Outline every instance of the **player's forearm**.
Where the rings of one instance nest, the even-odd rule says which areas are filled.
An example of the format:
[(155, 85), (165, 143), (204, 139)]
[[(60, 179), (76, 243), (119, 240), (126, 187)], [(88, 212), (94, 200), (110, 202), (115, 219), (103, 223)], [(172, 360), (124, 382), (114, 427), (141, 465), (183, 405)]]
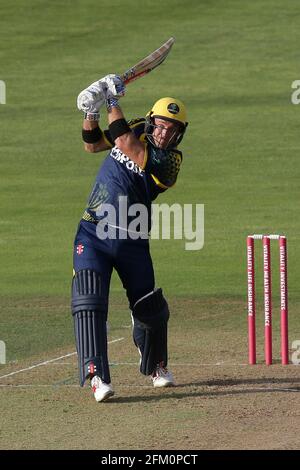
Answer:
[[(125, 149), (130, 151), (133, 146), (133, 150), (137, 144), (139, 148), (140, 147), (140, 143), (133, 133), (132, 133), (130, 129), (129, 131), (125, 133), (119, 137), (115, 140), (115, 144), (122, 150), (126, 153), (124, 150)], [(118, 120), (123, 119), (125, 120), (124, 114), (119, 106), (115, 106), (108, 109), (108, 121), (109, 125)]]
[[(84, 149), (89, 153), (94, 153), (99, 152), (105, 150), (107, 150), (109, 147), (105, 141), (105, 139), (100, 135), (98, 141), (92, 143), (84, 142)], [(83, 131), (87, 131), (89, 133), (99, 127), (98, 121), (92, 121), (85, 119), (84, 118), (83, 125)]]
[[(115, 143), (119, 149), (133, 161), (143, 168), (145, 151), (145, 147), (137, 138), (131, 130), (128, 131), (122, 134), (122, 135), (115, 139)], [(109, 125), (116, 121), (121, 120), (125, 120), (124, 114), (119, 106), (114, 106), (108, 109), (108, 119)]]
[(84, 148), (86, 152), (91, 153), (95, 153), (103, 151), (108, 149), (109, 148), (104, 141), (103, 142), (102, 140), (95, 144), (84, 143)]
[(115, 106), (108, 108), (108, 123), (110, 124), (115, 121), (119, 119), (125, 119), (124, 115), (120, 107), (118, 106)]

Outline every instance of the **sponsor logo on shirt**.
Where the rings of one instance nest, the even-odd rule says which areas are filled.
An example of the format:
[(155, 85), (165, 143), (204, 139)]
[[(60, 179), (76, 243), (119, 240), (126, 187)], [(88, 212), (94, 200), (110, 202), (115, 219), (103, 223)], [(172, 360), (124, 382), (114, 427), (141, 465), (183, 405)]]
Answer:
[(128, 170), (138, 174), (143, 177), (144, 172), (143, 171), (140, 167), (127, 156), (117, 147), (114, 147), (111, 151), (110, 156), (122, 164), (125, 165)]

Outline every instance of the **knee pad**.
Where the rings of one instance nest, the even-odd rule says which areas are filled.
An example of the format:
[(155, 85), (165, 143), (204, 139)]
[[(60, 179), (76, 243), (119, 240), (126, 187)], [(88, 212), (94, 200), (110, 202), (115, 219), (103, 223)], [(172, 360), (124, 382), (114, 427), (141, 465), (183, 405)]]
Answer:
[(109, 368), (107, 354), (107, 334), (106, 330), (107, 308), (107, 302), (101, 295), (101, 281), (100, 274), (92, 270), (81, 270), (75, 274), (72, 284), (72, 312), (74, 320), (74, 324), (80, 379), (80, 385), (83, 386), (86, 379), (96, 374), (100, 376), (105, 382), (110, 383)]
[(155, 289), (154, 291), (136, 302), (133, 308), (132, 314), (134, 321), (134, 338), (136, 343), (140, 350), (142, 358), (141, 359), (140, 371), (145, 375), (150, 375), (155, 369), (158, 363), (162, 363), (167, 367), (167, 325), (169, 317), (169, 311), (167, 302), (162, 293), (162, 289)]

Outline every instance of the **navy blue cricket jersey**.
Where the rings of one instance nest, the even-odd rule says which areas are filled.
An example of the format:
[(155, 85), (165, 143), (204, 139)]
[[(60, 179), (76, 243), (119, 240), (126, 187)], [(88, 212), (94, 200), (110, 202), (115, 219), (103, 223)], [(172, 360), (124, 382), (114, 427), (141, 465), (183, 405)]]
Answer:
[[(103, 216), (98, 214), (105, 204), (110, 204), (114, 206), (117, 216), (117, 227), (119, 223), (120, 196), (127, 197), (127, 207), (137, 203), (142, 204), (147, 208), (149, 216), (148, 231), (150, 231), (151, 225), (151, 203), (159, 194), (175, 184), (182, 160), (182, 154), (178, 149), (165, 150), (154, 147), (151, 143), (146, 140), (144, 131), (145, 125), (145, 118), (140, 118), (128, 122), (131, 129), (139, 140), (145, 143), (145, 157), (144, 164), (142, 169), (119, 149), (110, 138), (109, 131), (104, 131), (104, 136), (111, 149), (101, 166), (99, 170), (93, 187), (89, 197), (87, 205), (82, 218), (81, 225), (90, 233), (95, 235), (96, 225)], [(128, 225), (132, 219), (128, 216)]]

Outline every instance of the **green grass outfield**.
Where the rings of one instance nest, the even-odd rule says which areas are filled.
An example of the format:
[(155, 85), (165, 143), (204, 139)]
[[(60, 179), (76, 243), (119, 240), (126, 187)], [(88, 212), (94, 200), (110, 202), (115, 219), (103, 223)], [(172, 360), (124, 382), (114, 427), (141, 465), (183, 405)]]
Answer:
[[(152, 251), (157, 281), (174, 307), (172, 326), (174, 334), (183, 326), (189, 332), (184, 309), (176, 308), (183, 300), (197, 303), (193, 318), (193, 328), (206, 330), (207, 354), (215, 347), (214, 339), (229, 331), (236, 332), (242, 345), (246, 337), (246, 285), (245, 238), (251, 232), (284, 232), (288, 238), (289, 266), (289, 298), (291, 310), (290, 340), (300, 339), (299, 301), (300, 261), (299, 121), (300, 107), (291, 104), (292, 82), (299, 79), (300, 14), (298, 0), (254, 0), (250, 2), (235, 0), (163, 0), (70, 1), (16, 0), (12, 3), (0, 1), (0, 79), (6, 82), (7, 104), (0, 106), (0, 172), (1, 176), (0, 265), (1, 292), (0, 340), (6, 341), (8, 365), (0, 367), (0, 372), (21, 361), (49, 357), (61, 348), (74, 349), (69, 304), (69, 297), (72, 269), (72, 246), (75, 231), (103, 154), (85, 154), (81, 140), (81, 116), (76, 107), (76, 97), (83, 88), (107, 73), (123, 72), (171, 36), (175, 36), (176, 42), (170, 55), (162, 66), (129, 86), (122, 104), (126, 117), (143, 116), (161, 96), (176, 96), (187, 104), (189, 125), (183, 144), (184, 160), (177, 185), (155, 202), (205, 204), (205, 245), (201, 251), (184, 251), (184, 241), (152, 241)], [(111, 292), (111, 316), (112, 332), (129, 319), (121, 282), (114, 275)], [(274, 250), (274, 299), (278, 307), (278, 252)], [(239, 349), (241, 362), (246, 360), (246, 344)], [(226, 303), (221, 319), (213, 314)], [(258, 293), (262, 292), (262, 278), (259, 272)], [(177, 354), (175, 343), (171, 354)]]

